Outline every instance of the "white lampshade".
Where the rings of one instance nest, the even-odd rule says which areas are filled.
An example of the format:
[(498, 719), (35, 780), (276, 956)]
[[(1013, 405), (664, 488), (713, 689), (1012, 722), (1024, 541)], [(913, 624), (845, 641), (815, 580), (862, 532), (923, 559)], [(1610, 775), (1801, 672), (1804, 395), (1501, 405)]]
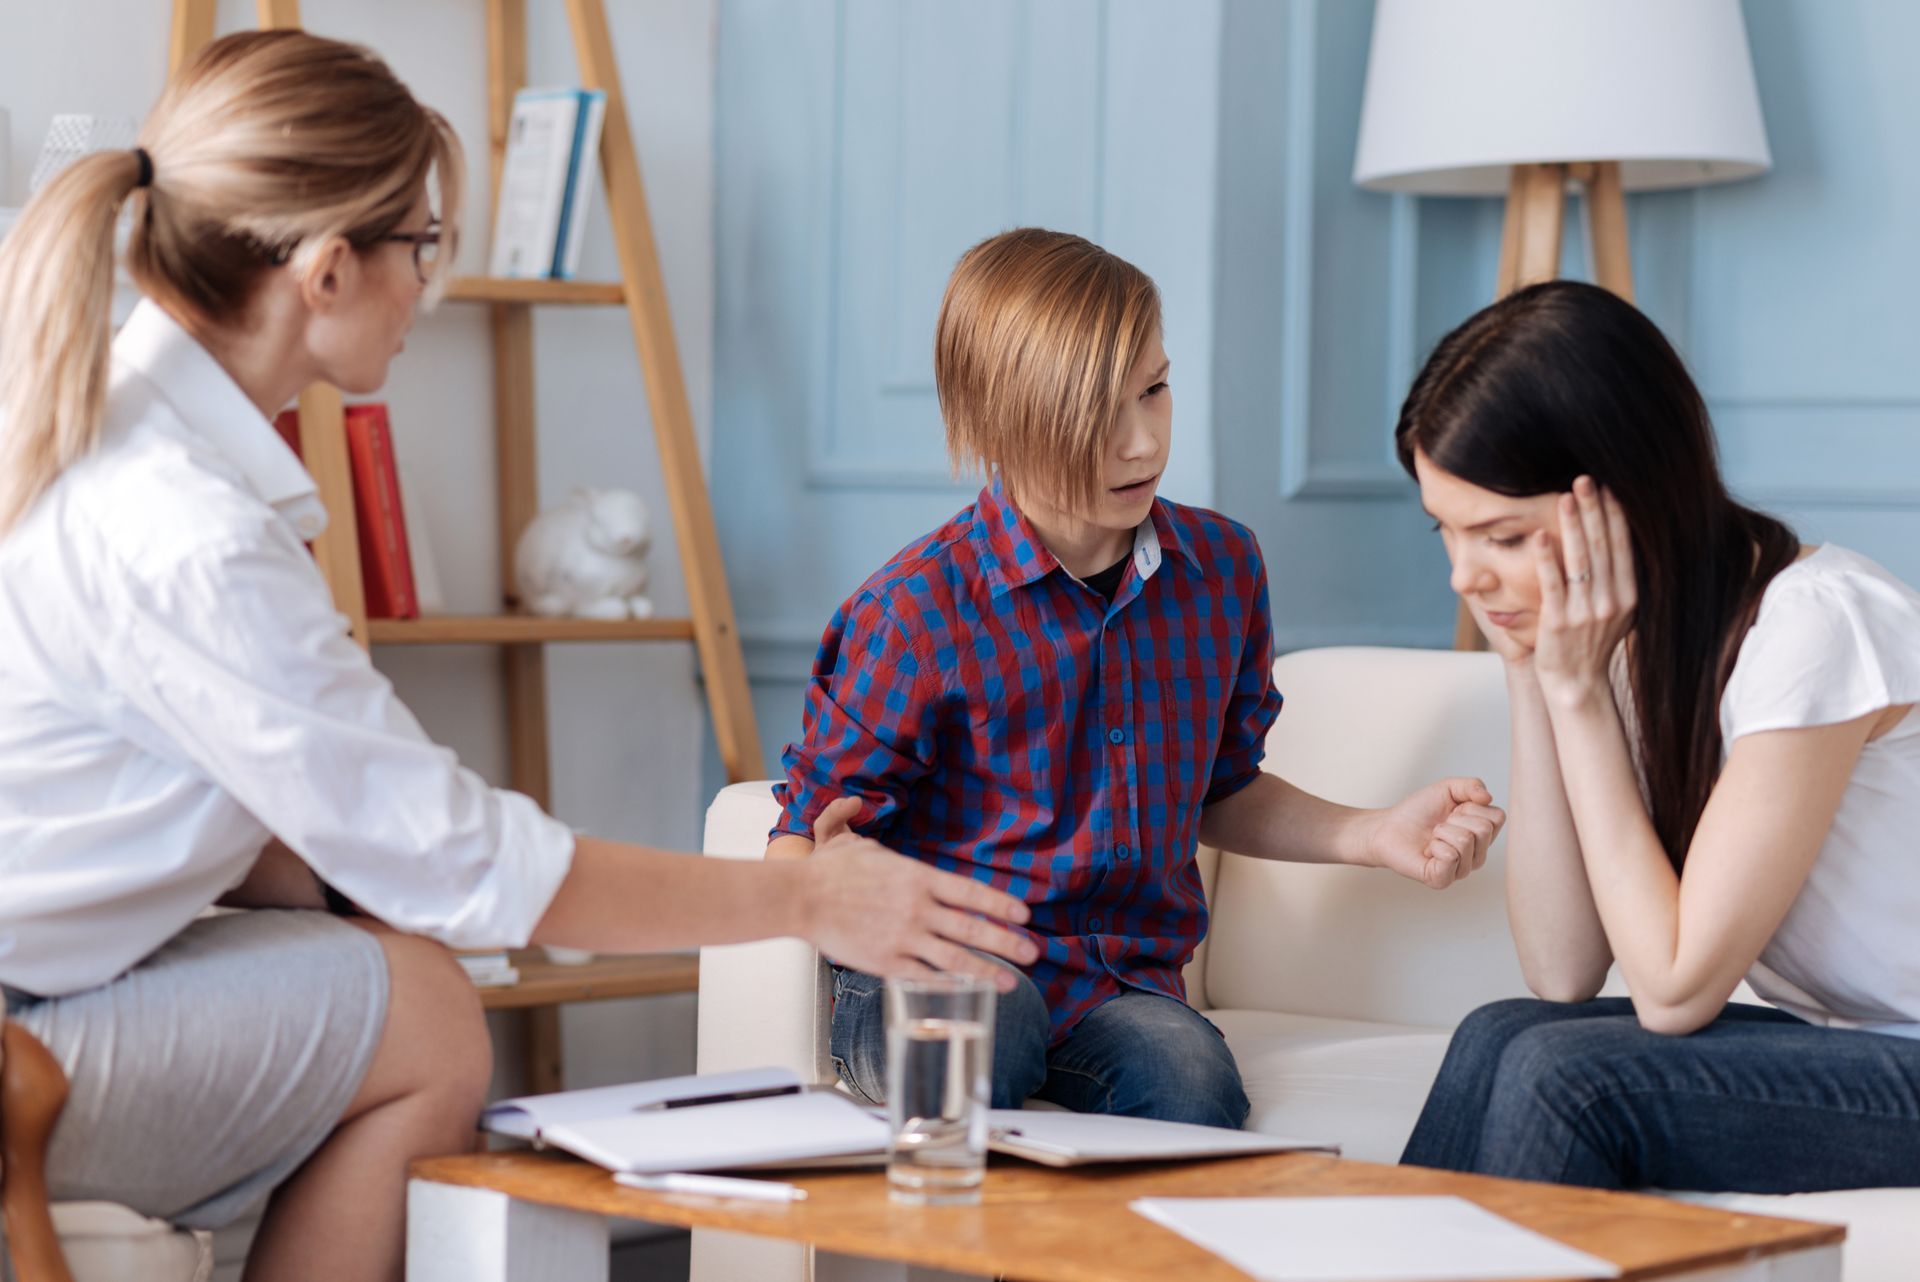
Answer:
[(1374, 190), (1451, 195), (1505, 194), (1511, 164), (1619, 160), (1626, 190), (1678, 187), (1726, 181), (1766, 172), (1771, 162), (1739, 0), (1377, 0), (1353, 181)]

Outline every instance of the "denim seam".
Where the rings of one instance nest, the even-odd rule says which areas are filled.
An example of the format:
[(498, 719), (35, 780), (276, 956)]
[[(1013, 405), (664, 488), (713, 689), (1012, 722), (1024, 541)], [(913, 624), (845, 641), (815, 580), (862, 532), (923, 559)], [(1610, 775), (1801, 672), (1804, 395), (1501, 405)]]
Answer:
[(1073, 1076), (1094, 1083), (1103, 1095), (1101, 1112), (1111, 1111), (1113, 1092), (1111, 1085), (1097, 1074), (1065, 1065), (1049, 1064), (1048, 1069), (1049, 1074), (1056, 1072)]
[[(1641, 1096), (1658, 1095), (1682, 1098), (1706, 1099), (1723, 1101), (1738, 1098), (1721, 1092), (1692, 1089), (1672, 1089), (1643, 1087), (1601, 1092), (1581, 1104), (1572, 1121), (1575, 1128), (1584, 1124), (1591, 1110), (1604, 1102)], [(1920, 1125), (1920, 1117), (1894, 1115), (1882, 1112), (1840, 1107), (1831, 1107), (1803, 1102), (1778, 1102), (1770, 1106), (1840, 1114), (1875, 1121), (1897, 1121)], [(1559, 1175), (1553, 1182), (1562, 1184), (1571, 1164), (1571, 1152), (1564, 1156)], [(1766, 1103), (1757, 1100), (1750, 1103)]]

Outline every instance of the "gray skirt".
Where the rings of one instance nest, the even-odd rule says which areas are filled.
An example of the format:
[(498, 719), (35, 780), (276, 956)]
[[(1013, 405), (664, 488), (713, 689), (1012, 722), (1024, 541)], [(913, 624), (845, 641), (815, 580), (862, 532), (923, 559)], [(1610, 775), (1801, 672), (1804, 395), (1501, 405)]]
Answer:
[(99, 988), (46, 1000), (8, 992), (7, 1012), (48, 1046), (70, 1076), (71, 1096), (54, 1133), (49, 1155), (49, 1184), (55, 1201), (104, 1200), (189, 1228), (219, 1228), (248, 1212), (301, 1166), (329, 1137), (360, 1087), (381, 1039), (389, 997), (384, 952), (373, 935), (325, 913), (299, 911), (248, 911), (199, 919), (129, 972)]

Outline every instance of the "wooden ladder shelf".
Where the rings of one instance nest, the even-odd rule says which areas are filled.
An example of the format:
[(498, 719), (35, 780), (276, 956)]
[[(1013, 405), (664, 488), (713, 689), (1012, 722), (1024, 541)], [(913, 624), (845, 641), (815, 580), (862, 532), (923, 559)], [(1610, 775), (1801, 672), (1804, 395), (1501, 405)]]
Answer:
[[(300, 394), (301, 451), (332, 519), (313, 551), (338, 605), (362, 645), (482, 644), (501, 647), (510, 747), (509, 784), (549, 808), (551, 803), (544, 651), (549, 642), (694, 642), (715, 737), (730, 782), (765, 778), (765, 763), (654, 238), (647, 199), (602, 0), (565, 0), (582, 88), (605, 92), (606, 114), (599, 156), (621, 280), (610, 282), (460, 278), (450, 282), (447, 300), (484, 304), (490, 311), (498, 476), (498, 523), (502, 611), (496, 615), (369, 621), (366, 614), (340, 392), (319, 384)], [(541, 618), (517, 612), (513, 578), (516, 540), (538, 511), (532, 312), (541, 305), (619, 306), (628, 312), (689, 597), (691, 618), (613, 621)], [(692, 959), (600, 963), (590, 992), (551, 982), (552, 992), (495, 992), (489, 1006), (535, 1006), (530, 1034), (530, 1090), (559, 1088), (558, 1011), (541, 1003), (640, 992), (685, 991), (698, 973)], [(526, 0), (486, 0), (491, 183), (496, 208), (514, 95), (527, 82)], [(174, 0), (169, 52), (169, 75), (213, 38), (217, 0)], [(255, 0), (261, 28), (300, 27), (298, 0)]]

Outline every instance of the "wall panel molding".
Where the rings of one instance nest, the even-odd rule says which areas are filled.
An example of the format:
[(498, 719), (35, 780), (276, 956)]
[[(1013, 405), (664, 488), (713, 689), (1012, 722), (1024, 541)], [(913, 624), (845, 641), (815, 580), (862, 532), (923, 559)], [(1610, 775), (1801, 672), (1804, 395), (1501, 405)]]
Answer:
[(805, 489), (964, 492), (949, 474), (931, 365), (931, 333), (947, 266), (973, 241), (997, 228), (1030, 223), (1063, 226), (1097, 238), (1101, 220), (1103, 154), (1106, 147), (1106, 64), (1113, 56), (1107, 0), (1002, 0), (1000, 4), (956, 7), (877, 0), (836, 0), (833, 136), (826, 148), (832, 207), (819, 222), (825, 279), (817, 320), (820, 383), (806, 426)]
[[(1283, 499), (1405, 499), (1406, 478), (1393, 456), (1390, 428), (1416, 361), (1419, 265), (1418, 208), (1413, 197), (1393, 196), (1383, 251), (1387, 264), (1383, 309), (1386, 325), (1383, 360), (1378, 370), (1386, 408), (1378, 425), (1341, 421), (1316, 410), (1317, 376), (1330, 368), (1321, 338), (1325, 331), (1316, 301), (1321, 297), (1319, 204), (1326, 196), (1327, 166), (1343, 173), (1350, 166), (1350, 144), (1329, 160), (1323, 93), (1352, 93), (1356, 87), (1324, 80), (1320, 0), (1291, 0), (1287, 24), (1282, 251), (1279, 436), (1281, 441), (1279, 492)], [(1328, 445), (1359, 430), (1375, 437), (1380, 446), (1359, 459), (1338, 456)], [(1334, 136), (1345, 145), (1351, 142), (1343, 129)], [(1356, 193), (1364, 201), (1384, 198)]]

